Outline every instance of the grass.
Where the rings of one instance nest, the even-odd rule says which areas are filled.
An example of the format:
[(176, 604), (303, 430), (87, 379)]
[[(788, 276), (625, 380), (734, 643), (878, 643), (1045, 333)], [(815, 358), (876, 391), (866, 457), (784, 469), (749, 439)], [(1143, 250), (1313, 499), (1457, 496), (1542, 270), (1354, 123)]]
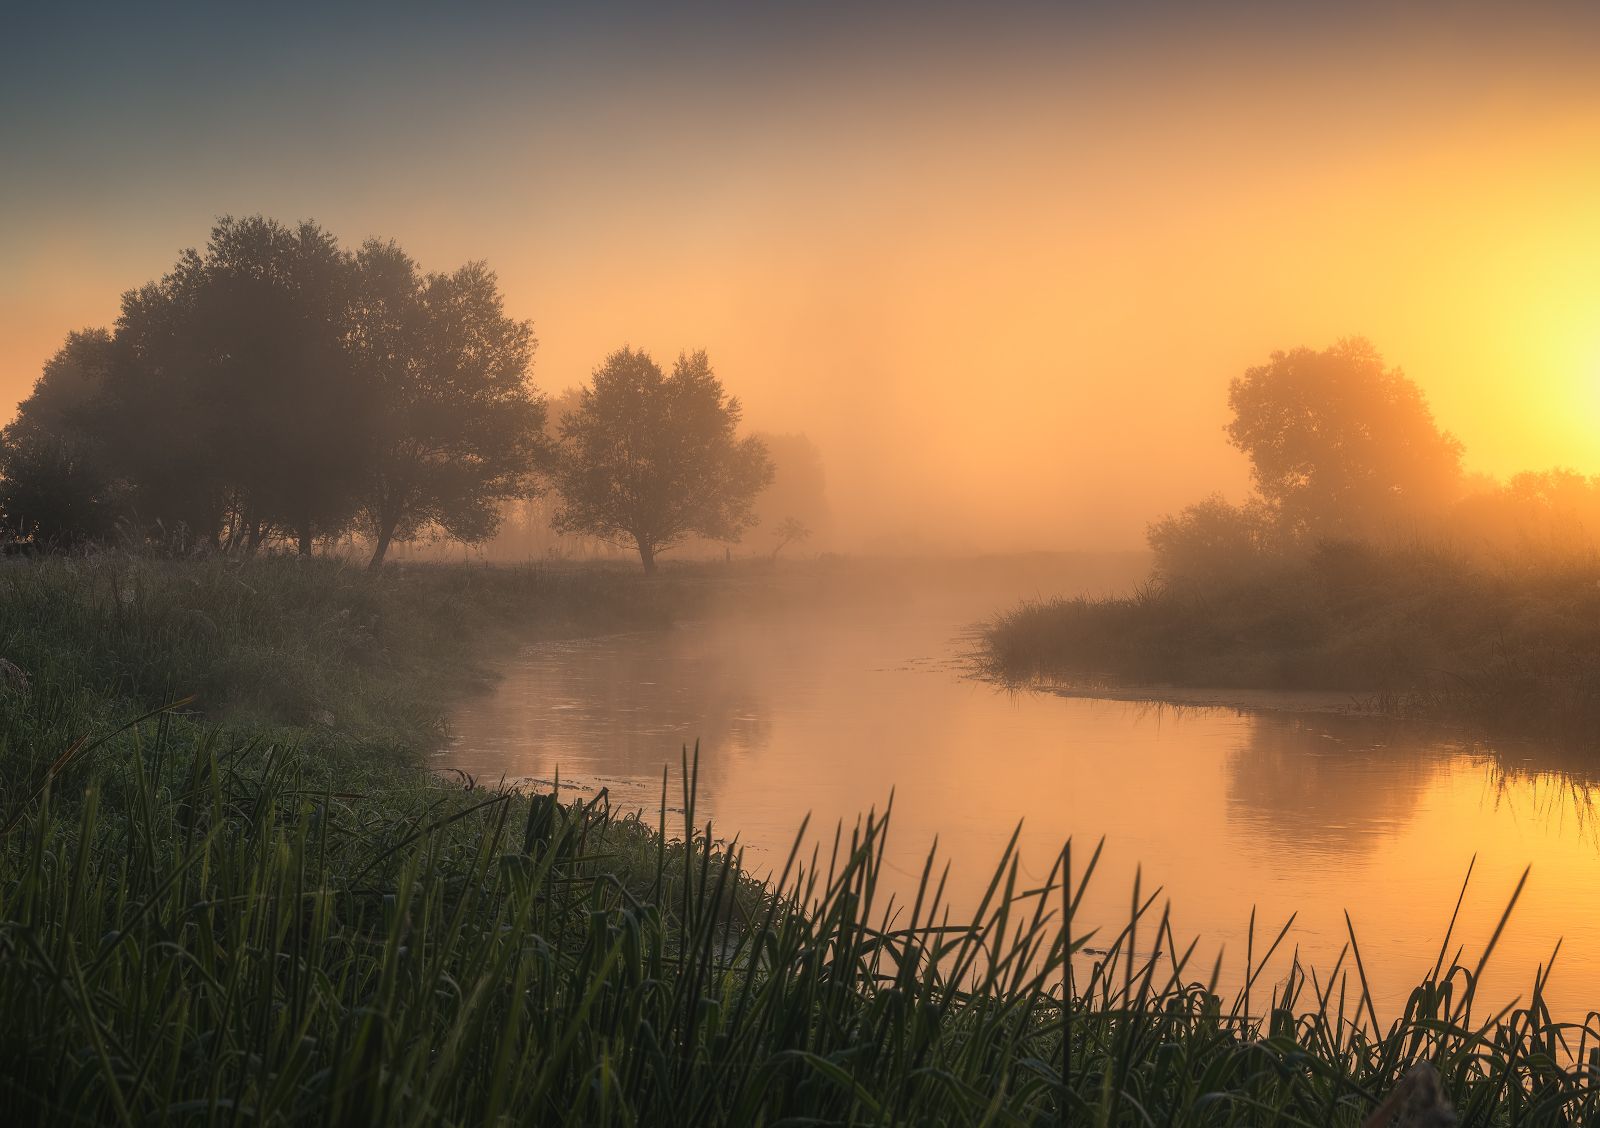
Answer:
[(1104, 599), (1064, 599), (1024, 605), (994, 619), (984, 633), (990, 670), (1012, 681), (1051, 680), (1207, 688), (1340, 690), (1363, 696), (1382, 712), (1468, 720), (1494, 729), (1590, 741), (1600, 726), (1600, 561), (1584, 559), (1519, 571), (1489, 569), (1448, 551), (1418, 547), (1384, 548), (1344, 544), (1201, 582), (1151, 583), (1130, 596)]
[[(892, 817), (869, 815), (820, 851), (796, 849), (779, 873), (757, 875), (694, 814), (694, 765), (685, 763), (684, 823), (670, 838), (607, 803), (447, 785), (414, 766), (403, 745), (430, 730), (425, 706), (384, 721), (391, 677), (436, 704), (468, 682), (488, 643), (449, 635), (511, 619), (565, 632), (661, 612), (671, 590), (609, 577), (419, 571), (373, 581), (324, 564), (182, 564), (108, 559), (7, 574), (2, 638), (30, 677), (0, 695), (0, 1088), (9, 1123), (340, 1124), (1359, 1124), (1417, 1061), (1433, 1062), (1467, 1124), (1564, 1124), (1600, 1117), (1600, 1095), (1584, 1072), (1600, 1028), (1553, 1022), (1537, 975), (1523, 1007), (1485, 1016), (1473, 994), (1480, 962), (1441, 957), (1400, 1016), (1381, 1020), (1367, 995), (1356, 938), (1334, 968), (1269, 976), (1287, 931), (1252, 937), (1242, 991), (1222, 998), (1214, 969), (1191, 967), (1155, 894), (1133, 888), (1126, 923), (1086, 921), (1081, 908), (1099, 853), (1066, 847), (1043, 885), (1025, 886), (1011, 840), (981, 906), (959, 916), (944, 902), (941, 864), (931, 855), (909, 903), (885, 895), (884, 848)], [(208, 677), (205, 713), (158, 700), (187, 679)], [(335, 723), (291, 723), (289, 709), (337, 710)], [(277, 669), (295, 655), (324, 663), (312, 678)], [(320, 653), (342, 639), (369, 663)], [(171, 677), (135, 668), (168, 655)], [(436, 676), (441, 661), (463, 662), (461, 678)], [(194, 608), (218, 628), (191, 634)], [(252, 640), (269, 658), (234, 659)], [(355, 643), (344, 622), (368, 615)]]
[(1296, 967), (1284, 983), (1260, 980), (1277, 944), (1262, 938), (1243, 992), (1225, 1001), (1185, 959), (1154, 899), (1134, 889), (1128, 922), (1111, 937), (1074, 918), (1095, 867), (1067, 849), (1044, 886), (1024, 889), (1009, 848), (977, 913), (956, 919), (942, 902), (934, 858), (911, 905), (890, 903), (879, 891), (888, 821), (870, 816), (819, 857), (795, 855), (770, 885), (758, 882), (694, 820), (691, 790), (683, 836), (671, 843), (597, 799), (566, 807), (543, 797), (411, 784), (358, 793), (341, 790), (318, 760), (291, 748), (239, 742), (159, 716), (65, 759), (41, 794), (11, 812), (0, 848), (0, 1084), (13, 1123), (1043, 1124), (1358, 1124), (1415, 1060), (1433, 1061), (1470, 1124), (1563, 1124), (1600, 1115), (1600, 1093), (1569, 1063), (1588, 1059), (1600, 1025), (1575, 1030), (1552, 1022), (1535, 983), (1526, 1008), (1482, 1019), (1474, 1014), (1475, 968), (1442, 965), (1412, 996), (1404, 1014), (1383, 1028), (1364, 991), (1357, 946), (1323, 979)]
[(0, 654), (36, 685), (35, 717), (60, 709), (72, 715), (72, 724), (54, 726), (58, 739), (94, 724), (186, 696), (206, 718), (246, 731), (287, 728), (321, 745), (416, 748), (439, 739), (442, 719), (461, 695), (489, 685), (494, 653), (531, 639), (661, 626), (699, 597), (680, 584), (646, 584), (619, 570), (407, 565), (372, 577), (337, 560), (292, 558), (176, 560), (105, 552), (96, 556), (0, 562)]

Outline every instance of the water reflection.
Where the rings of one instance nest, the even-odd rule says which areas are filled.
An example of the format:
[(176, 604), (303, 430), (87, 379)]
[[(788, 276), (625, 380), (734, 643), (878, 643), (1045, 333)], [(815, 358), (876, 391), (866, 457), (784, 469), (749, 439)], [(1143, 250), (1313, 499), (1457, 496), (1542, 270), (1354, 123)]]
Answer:
[(815, 606), (722, 616), (661, 632), (531, 647), (508, 667), (503, 685), (457, 717), (455, 745), (439, 760), (485, 779), (526, 778), (609, 792), (624, 807), (656, 812), (667, 765), (677, 808), (679, 748), (701, 741), (699, 811), (748, 846), (751, 864), (777, 869), (804, 815), (825, 832), (896, 795), (888, 868), (909, 889), (935, 837), (951, 864), (954, 899), (976, 898), (1019, 819), (1025, 876), (1042, 879), (1062, 841), (1107, 839), (1107, 853), (1084, 913), (1114, 931), (1124, 916), (1134, 871), (1171, 898), (1179, 938), (1204, 937), (1197, 959), (1208, 969), (1219, 945), (1242, 965), (1250, 912), (1272, 929), (1298, 911), (1292, 941), (1310, 961), (1330, 965), (1347, 939), (1343, 911), (1350, 909), (1379, 999), (1397, 1006), (1433, 959), (1469, 864), (1478, 867), (1457, 933), (1469, 950), (1487, 940), (1519, 875), (1532, 862), (1534, 874), (1485, 984), (1506, 1000), (1527, 990), (1535, 966), (1566, 936), (1551, 995), (1575, 1014), (1600, 1000), (1600, 920), (1585, 902), (1600, 883), (1593, 789), (1565, 772), (1557, 754), (1532, 747), (1487, 748), (1357, 717), (1247, 713), (1008, 693), (962, 676), (960, 631), (997, 603), (987, 594), (982, 603), (890, 601), (821, 614)]
[(1262, 849), (1341, 856), (1348, 859), (1364, 854), (1414, 817), (1418, 803), (1454, 751), (1413, 733), (1366, 718), (1325, 715), (1261, 714), (1250, 718), (1241, 748), (1229, 757), (1227, 798), (1231, 820), (1253, 833)]
[(663, 765), (677, 766), (679, 748), (699, 741), (717, 754), (704, 757), (699, 783), (707, 796), (719, 791), (727, 759), (768, 745), (771, 720), (751, 669), (712, 646), (708, 635), (691, 629), (542, 644), (525, 652), (498, 691), (459, 719), (451, 763), (488, 781), (503, 777), (549, 783), (559, 774), (568, 786), (589, 790), (602, 785), (629, 797), (644, 796), (635, 806), (655, 807)]

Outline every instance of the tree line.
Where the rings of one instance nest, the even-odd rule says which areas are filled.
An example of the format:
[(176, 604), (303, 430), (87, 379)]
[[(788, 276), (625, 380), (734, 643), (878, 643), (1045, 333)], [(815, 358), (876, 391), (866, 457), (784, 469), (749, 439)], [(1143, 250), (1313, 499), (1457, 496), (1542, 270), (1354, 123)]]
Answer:
[(753, 500), (773, 480), (773, 465), (761, 440), (738, 435), (742, 406), (725, 392), (704, 352), (684, 353), (668, 373), (643, 351), (623, 347), (606, 358), (551, 436), (546, 433), (546, 401), (529, 377), (537, 342), (530, 322), (506, 314), (495, 274), (483, 262), (427, 274), (393, 241), (368, 240), (352, 252), (314, 222), (289, 225), (260, 216), (217, 221), (204, 250), (186, 249), (166, 276), (125, 294), (115, 327), (71, 333), (0, 436), (0, 517), (10, 538), (53, 550), (130, 539), (172, 548), (250, 554), (278, 544), (308, 555), (315, 545), (355, 535), (371, 546), (370, 566), (380, 568), (392, 544), (436, 533), (474, 544), (495, 535), (507, 503), (555, 492), (554, 525), (634, 548), (650, 572), (659, 553), (693, 535), (734, 542), (754, 521)]
[(1399, 368), (1389, 366), (1370, 340), (1352, 336), (1319, 351), (1304, 347), (1276, 352), (1229, 383), (1227, 440), (1249, 460), (1254, 495), (1235, 505), (1217, 494), (1152, 523), (1147, 531), (1158, 579), (1208, 582), (1247, 574), (1287, 558), (1340, 545), (1406, 542), (1439, 544), (1462, 554), (1528, 566), (1600, 552), (1600, 481), (1563, 468), (1515, 475), (1507, 483), (1463, 470), (1463, 444), (1437, 425), (1423, 393)]

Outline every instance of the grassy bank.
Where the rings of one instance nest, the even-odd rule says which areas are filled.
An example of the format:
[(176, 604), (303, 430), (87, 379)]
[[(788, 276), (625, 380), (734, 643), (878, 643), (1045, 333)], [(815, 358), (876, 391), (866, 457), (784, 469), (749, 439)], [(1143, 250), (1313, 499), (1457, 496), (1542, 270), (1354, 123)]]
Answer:
[(1600, 728), (1600, 563), (1585, 561), (1516, 572), (1481, 567), (1447, 551), (1341, 546), (1265, 564), (1202, 583), (1150, 584), (1132, 596), (1104, 599), (1064, 599), (1021, 606), (996, 618), (984, 633), (990, 668), (1007, 679), (1212, 688), (1346, 691), (1385, 711), (1463, 719), (1512, 731), (1584, 739)]
[(335, 560), (294, 558), (171, 560), (111, 553), (85, 557), (0, 563), (0, 654), (37, 686), (32, 711), (59, 727), (58, 711), (89, 710), (79, 721), (99, 721), (184, 697), (193, 699), (189, 712), (243, 729), (287, 727), (329, 742), (418, 747), (436, 738), (444, 715), (463, 693), (488, 684), (490, 658), (523, 640), (661, 626), (696, 598), (680, 585), (640, 583), (631, 573), (605, 569), (484, 568), (418, 565), (390, 569), (376, 577)]
[[(427, 738), (443, 703), (482, 678), (484, 659), (505, 627), (572, 634), (657, 619), (687, 597), (672, 587), (612, 575), (404, 570), (375, 579), (322, 563), (184, 564), (108, 559), (17, 565), (2, 572), (0, 651), (28, 675), (6, 679), (0, 742), (0, 1091), (11, 1123), (528, 1124), (1358, 1124), (1418, 1059), (1434, 1062), (1468, 1123), (1559, 1124), (1600, 1114), (1600, 1097), (1566, 1063), (1586, 1060), (1595, 1034), (1552, 1024), (1536, 985), (1518, 1012), (1485, 1016), (1473, 997), (1474, 970), (1442, 964), (1398, 1019), (1379, 1019), (1366, 999), (1356, 949), (1320, 979), (1255, 977), (1239, 998), (1221, 999), (1138, 889), (1125, 927), (1075, 917), (1094, 868), (1091, 852), (1066, 853), (1042, 886), (1022, 882), (1014, 856), (1001, 858), (989, 898), (969, 919), (951, 920), (932, 858), (915, 903), (890, 905), (880, 890), (886, 822), (874, 819), (760, 884), (689, 813), (672, 842), (598, 799), (586, 805), (448, 786), (418, 770), (405, 752)], [(1276, 946), (1263, 935), (1247, 957), (1257, 970)], [(199, 703), (161, 710), (169, 696), (199, 690)]]

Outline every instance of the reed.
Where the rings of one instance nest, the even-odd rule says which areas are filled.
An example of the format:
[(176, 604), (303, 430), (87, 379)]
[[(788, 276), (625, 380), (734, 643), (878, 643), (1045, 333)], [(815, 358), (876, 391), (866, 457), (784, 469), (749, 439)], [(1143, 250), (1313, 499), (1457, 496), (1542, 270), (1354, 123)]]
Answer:
[(257, 742), (164, 711), (62, 752), (32, 790), (7, 787), (0, 855), (0, 1079), (11, 1123), (1043, 1124), (1359, 1124), (1417, 1061), (1432, 1062), (1467, 1124), (1564, 1124), (1600, 1116), (1600, 1096), (1582, 1069), (1600, 1042), (1600, 1017), (1575, 1027), (1551, 1019), (1539, 970), (1524, 1006), (1485, 1016), (1474, 993), (1481, 962), (1441, 959), (1398, 1016), (1382, 1024), (1365, 990), (1357, 944), (1321, 975), (1292, 962), (1286, 977), (1268, 984), (1262, 971), (1284, 938), (1253, 944), (1243, 990), (1224, 999), (1212, 970), (1191, 967), (1156, 899), (1134, 888), (1128, 919), (1108, 929), (1081, 909), (1099, 856), (1066, 846), (1042, 886), (1023, 884), (1012, 839), (977, 909), (959, 915), (944, 901), (940, 862), (931, 855), (910, 901), (887, 896), (882, 862), (891, 816), (870, 814), (819, 849), (802, 833), (782, 870), (760, 881), (694, 814), (694, 763), (686, 764), (683, 827), (670, 841), (604, 796), (568, 804), (548, 795), (457, 787), (396, 767), (383, 786), (347, 791), (322, 758), (291, 746)]
[(803, 830), (778, 872), (757, 874), (697, 816), (694, 760), (684, 762), (681, 825), (668, 829), (665, 791), (655, 823), (609, 804), (441, 781), (411, 759), (452, 692), (477, 678), (478, 648), (493, 631), (571, 632), (647, 622), (671, 587), (555, 572), (403, 569), (377, 580), (328, 562), (181, 562), (109, 557), (0, 567), (0, 652), (19, 672), (0, 677), (0, 1098), (8, 1124), (347, 1124), (1358, 1124), (1422, 1062), (1432, 1063), (1465, 1124), (1562, 1124), (1600, 1119), (1592, 1073), (1600, 1016), (1575, 1025), (1551, 1017), (1538, 968), (1522, 1005), (1486, 1014), (1475, 990), (1481, 964), (1441, 946), (1438, 964), (1397, 1016), (1380, 1015), (1367, 992), (1357, 943), (1327, 969), (1301, 968), (1277, 932), (1252, 939), (1240, 991), (1223, 994), (1216, 969), (1195, 967), (1154, 895), (1135, 886), (1126, 921), (1091, 920), (1084, 906), (1099, 854), (1068, 842), (1042, 885), (1025, 883), (1012, 839), (977, 907), (946, 901), (941, 860), (930, 854), (911, 897), (893, 898), (883, 862), (892, 813), (872, 814), (820, 841)]
[(1497, 569), (1441, 547), (1338, 544), (1230, 574), (1150, 583), (1127, 595), (1109, 598), (1066, 598), (1028, 603), (995, 616), (983, 630), (983, 661), (991, 673), (1007, 681), (1247, 689), (1344, 691), (1375, 712), (1472, 724), (1489, 732), (1539, 736), (1592, 746), (1600, 717), (1600, 567), (1592, 557)]

